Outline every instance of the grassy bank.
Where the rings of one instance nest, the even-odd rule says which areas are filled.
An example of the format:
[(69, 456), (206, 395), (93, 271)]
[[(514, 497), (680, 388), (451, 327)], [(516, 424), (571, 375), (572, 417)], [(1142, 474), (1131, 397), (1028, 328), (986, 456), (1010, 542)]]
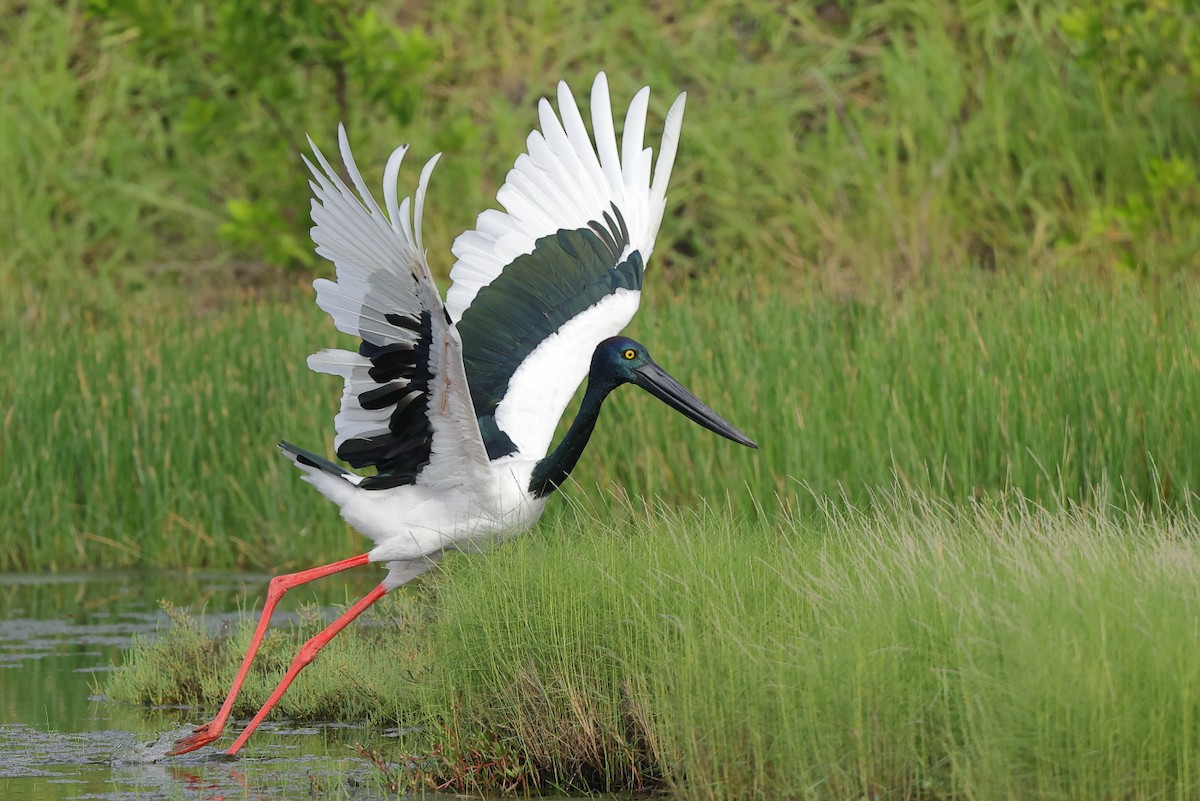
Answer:
[[(877, 499), (871, 512), (828, 503), (817, 514), (754, 522), (728, 510), (691, 513), (636, 509), (599, 521), (580, 511), (482, 558), (456, 557), (433, 581), (435, 594), (406, 596), (382, 614), (404, 622), (393, 638), (356, 625), (299, 680), (288, 714), (340, 718), (361, 714), (364, 698), (384, 709), (383, 719), (427, 725), (386, 758), (424, 754), (406, 780), (445, 782), (474, 792), (504, 783), (479, 766), (505, 763), (522, 780), (563, 788), (668, 789), (677, 798), (1029, 798), (1150, 799), (1192, 797), (1200, 786), (1193, 755), (1199, 732), (1200, 668), (1195, 664), (1200, 523), (1191, 511), (1154, 517), (1097, 507), (1053, 512), (1011, 496), (996, 503), (950, 507), (900, 492)], [(177, 626), (158, 650), (158, 660), (203, 666), (190, 680), (209, 704), (219, 700), (236, 655), (231, 647), (219, 664), (188, 658)], [(130, 699), (166, 701), (153, 649), (142, 646), (110, 683), (109, 693)], [(315, 708), (346, 681), (335, 665), (364, 649), (363, 641), (406, 670), (356, 670), (352, 698)], [(256, 676), (245, 710), (260, 702), (271, 681)], [(284, 654), (301, 642), (299, 633), (272, 649)]]
[[(693, 507), (703, 498), (745, 512), (814, 509), (817, 498), (844, 494), (856, 501), (896, 481), (931, 498), (962, 501), (1016, 489), (1037, 500), (1090, 499), (1100, 485), (1118, 488), (1103, 500), (1124, 506), (1128, 493), (1173, 507), (1185, 502), (1200, 484), (1200, 373), (1197, 352), (1200, 298), (1188, 287), (1152, 290), (1136, 284), (1082, 285), (995, 278), (873, 301), (835, 300), (816, 294), (781, 304), (764, 290), (719, 281), (677, 298), (655, 289), (633, 329), (657, 360), (763, 445), (759, 452), (733, 448), (631, 388), (615, 394), (565, 494), (584, 501), (601, 517), (618, 511), (625, 495)], [(207, 314), (128, 313), (103, 323), (79, 318), (64, 326), (50, 313), (20, 315), (0, 329), (10, 357), (0, 402), (8, 411), (0, 437), (0, 569), (60, 569), (76, 566), (252, 566), (276, 571), (355, 554), (364, 544), (274, 450), (282, 437), (307, 447), (328, 448), (340, 386), (305, 369), (305, 354), (336, 342), (325, 317), (300, 293), (287, 303), (249, 305)], [(548, 514), (559, 514), (564, 504), (555, 498)]]

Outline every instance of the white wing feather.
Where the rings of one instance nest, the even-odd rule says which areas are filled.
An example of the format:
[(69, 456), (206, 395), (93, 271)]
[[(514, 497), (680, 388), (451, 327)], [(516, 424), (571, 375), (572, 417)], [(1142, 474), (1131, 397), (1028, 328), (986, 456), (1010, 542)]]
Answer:
[(612, 203), (620, 208), (630, 231), (630, 249), (639, 251), (648, 262), (665, 207), (665, 190), (676, 152), (686, 96), (681, 94), (670, 108), (651, 188), (652, 151), (642, 148), (649, 95), (648, 87), (636, 93), (626, 114), (620, 158), (618, 152), (606, 75), (602, 72), (595, 78), (590, 99), (594, 141), (588, 134), (575, 100), (566, 84), (560, 81), (558, 95), (560, 120), (544, 98), (538, 106), (542, 131), (529, 134), (526, 153), (519, 157), (496, 196), (505, 211), (489, 210), (479, 215), (475, 229), (459, 235), (451, 249), (457, 259), (451, 271), (452, 286), (447, 293), (446, 309), (456, 323), (482, 287), (488, 285), (517, 257), (531, 252), (537, 240), (561, 229), (581, 228), (610, 211)]
[[(417, 347), (419, 333), (386, 320), (390, 313), (416, 319), (428, 311), (430, 321), (428, 411), (433, 434), (430, 462), (417, 477), (417, 484), (435, 486), (451, 480), (468, 486), (487, 474), (488, 462), (477, 425), (463, 367), (460, 340), (449, 322), (421, 247), (420, 227), (426, 190), (437, 155), (422, 169), (414, 205), (407, 197), (398, 201), (397, 179), (405, 148), (394, 151), (385, 168), (384, 195), (387, 214), (377, 205), (356, 165), (343, 127), (339, 126), (339, 147), (346, 171), (357, 192), (351, 190), (310, 139), (317, 166), (305, 159), (313, 175), (312, 236), (318, 254), (334, 262), (337, 281), (316, 280), (318, 306), (331, 315), (338, 329), (378, 346), (399, 344)], [(360, 396), (382, 386), (368, 375), (372, 364), (367, 357), (345, 350), (329, 349), (312, 355), (307, 362), (312, 370), (341, 376), (345, 382), (341, 408), (335, 420), (337, 447), (349, 439), (385, 432), (396, 404), (382, 409), (363, 409)], [(410, 403), (419, 392), (401, 394), (398, 404)]]

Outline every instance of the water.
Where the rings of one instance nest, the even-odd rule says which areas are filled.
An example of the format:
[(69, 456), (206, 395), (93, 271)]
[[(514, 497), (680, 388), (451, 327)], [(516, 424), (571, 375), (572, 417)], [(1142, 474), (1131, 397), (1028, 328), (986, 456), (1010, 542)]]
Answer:
[[(380, 786), (378, 771), (351, 747), (360, 744), (379, 746), (381, 734), (356, 727), (335, 725), (297, 727), (284, 721), (263, 724), (239, 759), (229, 759), (213, 746), (184, 756), (155, 760), (177, 736), (209, 718), (210, 710), (148, 709), (107, 701), (99, 689), (105, 671), (111, 670), (137, 633), (152, 635), (166, 621), (157, 601), (166, 597), (178, 606), (205, 607), (210, 626), (238, 617), (237, 604), (260, 605), (269, 577), (240, 574), (160, 574), (0, 575), (0, 801), (25, 801), (193, 799), (360, 798), (395, 797)], [(282, 608), (291, 609), (301, 602), (342, 603), (365, 592), (379, 577), (373, 574), (322, 582), (326, 587), (300, 588), (287, 595)], [(227, 747), (240, 726), (232, 722), (218, 746)], [(277, 624), (289, 616), (284, 611), (274, 617)]]

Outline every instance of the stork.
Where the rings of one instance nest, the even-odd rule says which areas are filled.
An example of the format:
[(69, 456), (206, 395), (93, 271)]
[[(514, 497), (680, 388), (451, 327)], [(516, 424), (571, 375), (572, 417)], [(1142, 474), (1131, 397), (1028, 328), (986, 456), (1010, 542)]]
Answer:
[[(333, 263), (337, 280), (315, 280), (316, 300), (338, 329), (360, 340), (357, 352), (328, 348), (308, 357), (309, 368), (345, 380), (334, 442), (337, 457), (354, 468), (374, 468), (364, 476), (284, 441), (279, 447), (317, 490), (339, 506), (344, 520), (375, 544), (359, 556), (272, 579), (256, 631), (227, 697), (214, 719), (176, 742), (172, 755), (192, 751), (220, 738), (277, 603), (289, 589), (366, 563), (383, 563), (388, 571), (383, 581), (303, 646), (267, 701), (226, 751), (236, 755), (299, 673), (330, 639), (383, 595), (431, 569), (449, 551), (478, 552), (535, 524), (549, 497), (569, 476), (591, 435), (606, 395), (625, 382), (639, 386), (697, 423), (743, 446), (758, 447), (658, 366), (641, 343), (619, 335), (638, 309), (643, 276), (661, 222), (684, 111), (683, 93), (670, 106), (653, 174), (651, 148), (642, 148), (650, 89), (638, 91), (626, 112), (619, 151), (606, 77), (599, 73), (591, 91), (592, 137), (566, 83), (558, 84), (558, 116), (544, 97), (539, 103), (540, 132), (533, 131), (496, 197), (506, 211), (487, 210), (453, 244), (452, 283), (443, 301), (432, 277), (421, 238), (424, 198), (437, 155), (423, 166), (414, 199), (397, 197), (398, 173), (407, 147), (395, 149), (385, 166), (381, 210), (356, 165), (341, 125), (338, 146), (351, 189), (311, 140), (312, 234), (317, 253)], [(557, 423), (584, 377), (589, 380), (576, 417), (557, 447), (549, 450)]]

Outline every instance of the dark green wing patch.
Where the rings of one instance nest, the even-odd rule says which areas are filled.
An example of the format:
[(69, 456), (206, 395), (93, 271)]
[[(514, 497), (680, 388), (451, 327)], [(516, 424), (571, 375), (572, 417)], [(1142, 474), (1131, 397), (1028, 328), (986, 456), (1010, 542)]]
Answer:
[(587, 227), (572, 230), (564, 229), (536, 241), (533, 251), (514, 259), (495, 280), (480, 290), (457, 324), (463, 347), (463, 359), (480, 430), (491, 460), (515, 452), (516, 446), (493, 418), (515, 371), (542, 341), (559, 330), (565, 323), (620, 289), (641, 290), (644, 265), (640, 252), (633, 251), (622, 262), (617, 262), (629, 241), (629, 233), (620, 211), (613, 205), (613, 215), (604, 214), (604, 223), (593, 222)]

